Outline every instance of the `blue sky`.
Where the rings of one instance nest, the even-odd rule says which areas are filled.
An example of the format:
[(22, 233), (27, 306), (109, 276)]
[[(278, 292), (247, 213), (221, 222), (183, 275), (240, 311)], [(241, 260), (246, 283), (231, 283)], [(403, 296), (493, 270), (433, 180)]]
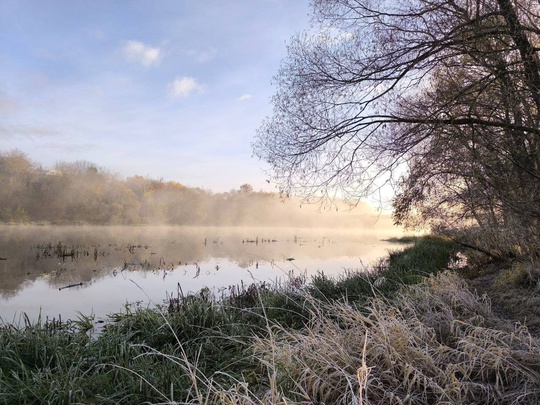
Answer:
[(32, 159), (49, 169), (58, 161), (88, 160), (123, 177), (139, 175), (176, 181), (190, 186), (222, 191), (238, 188), (242, 183), (251, 183), (256, 190), (273, 188), (265, 182), (265, 164), (252, 157), (251, 142), (263, 118), (271, 114), (272, 79), (286, 53), (286, 44), (293, 35), (309, 25), (309, 0), (0, 0), (0, 150), (20, 149)]

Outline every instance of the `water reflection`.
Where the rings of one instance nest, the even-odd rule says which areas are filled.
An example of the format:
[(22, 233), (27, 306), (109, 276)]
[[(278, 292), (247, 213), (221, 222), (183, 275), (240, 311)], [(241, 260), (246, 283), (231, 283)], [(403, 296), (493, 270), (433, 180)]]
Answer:
[(78, 311), (99, 316), (121, 310), (125, 302), (162, 302), (166, 295), (180, 288), (185, 292), (196, 291), (207, 285), (217, 291), (242, 282), (271, 281), (285, 277), (290, 273), (311, 275), (323, 270), (326, 274), (339, 274), (345, 269), (362, 267), (362, 263), (370, 263), (396, 246), (380, 240), (398, 234), (400, 230), (369, 233), (323, 229), (160, 227), (75, 227), (1, 226), (0, 231), (0, 316), (9, 322), (24, 311), (33, 319), (40, 313), (45, 317), (74, 317)]

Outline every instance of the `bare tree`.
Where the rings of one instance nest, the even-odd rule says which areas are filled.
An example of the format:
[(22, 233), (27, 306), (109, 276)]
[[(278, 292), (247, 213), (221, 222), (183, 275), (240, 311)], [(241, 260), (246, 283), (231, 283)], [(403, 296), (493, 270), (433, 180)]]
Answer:
[(274, 112), (261, 126), (254, 144), (255, 154), (270, 163), (282, 190), (309, 198), (328, 196), (329, 190), (337, 190), (343, 197), (354, 200), (374, 192), (384, 184), (399, 180), (399, 192), (395, 201), (396, 221), (400, 223), (436, 222), (448, 226), (473, 223), (494, 226), (540, 219), (540, 64), (539, 60), (540, 32), (539, 3), (531, 0), (414, 0), (410, 1), (314, 0), (314, 29), (294, 37), (288, 49), (288, 55), (276, 77), (277, 93), (273, 98)]

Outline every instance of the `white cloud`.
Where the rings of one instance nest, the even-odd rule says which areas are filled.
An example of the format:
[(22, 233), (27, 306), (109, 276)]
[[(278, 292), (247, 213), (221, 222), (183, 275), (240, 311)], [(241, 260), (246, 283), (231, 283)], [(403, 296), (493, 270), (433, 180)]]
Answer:
[(176, 97), (184, 98), (195, 92), (199, 93), (203, 91), (203, 87), (196, 79), (192, 77), (185, 76), (183, 77), (177, 77), (173, 82), (169, 84), (169, 92), (171, 96)]
[(132, 40), (127, 42), (123, 49), (125, 56), (131, 61), (139, 63), (147, 67), (157, 64), (160, 62), (162, 55), (162, 50), (158, 47), (152, 47), (141, 42)]
[(237, 99), (240, 101), (247, 101), (251, 99), (252, 97), (252, 95), (250, 94), (245, 94), (241, 96)]

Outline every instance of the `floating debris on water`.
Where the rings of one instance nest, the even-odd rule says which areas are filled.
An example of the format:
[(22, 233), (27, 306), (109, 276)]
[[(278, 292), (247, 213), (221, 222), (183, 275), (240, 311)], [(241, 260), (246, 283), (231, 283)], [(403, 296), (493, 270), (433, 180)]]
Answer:
[(68, 286), (60, 287), (59, 290), (60, 292), (61, 290), (75, 287), (83, 286), (83, 282), (79, 282), (81, 283), (66, 285)]

